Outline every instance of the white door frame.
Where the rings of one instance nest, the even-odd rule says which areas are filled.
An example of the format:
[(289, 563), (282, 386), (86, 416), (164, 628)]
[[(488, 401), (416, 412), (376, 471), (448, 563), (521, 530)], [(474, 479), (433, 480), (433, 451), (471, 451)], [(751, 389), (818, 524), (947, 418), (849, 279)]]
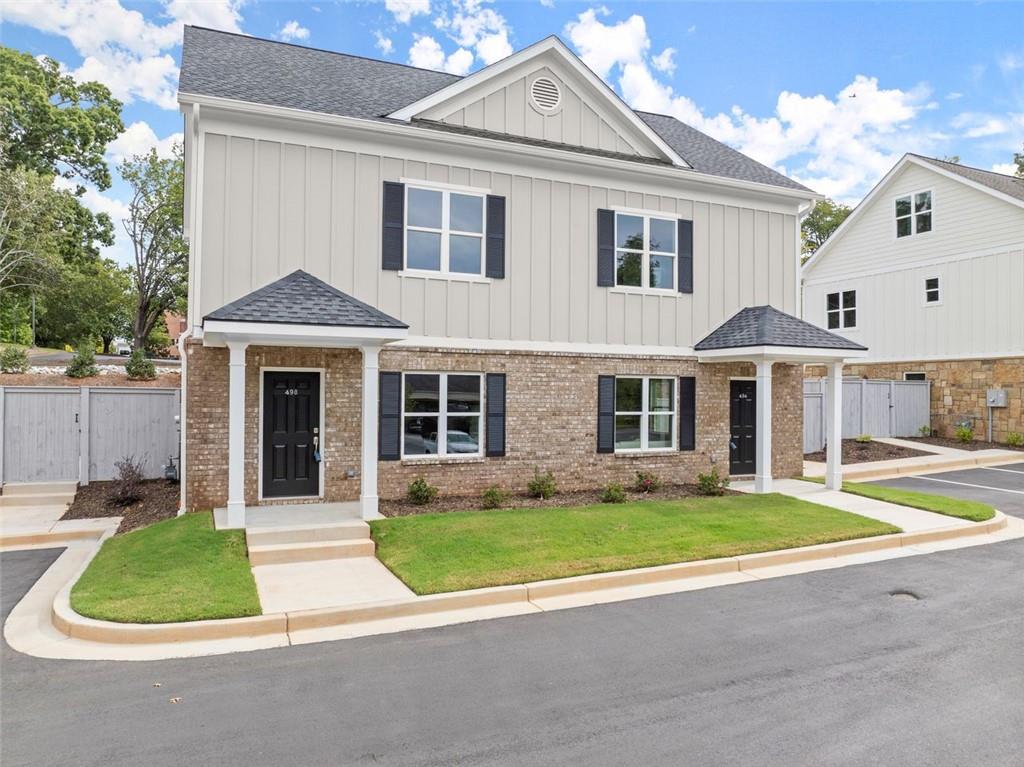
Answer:
[[(271, 500), (275, 501), (323, 499), (325, 492), (325, 453), (324, 446), (326, 430), (325, 391), (326, 370), (322, 367), (274, 366), (260, 366), (259, 371), (258, 421), (257, 441), (258, 445), (258, 488), (257, 501)], [(264, 385), (266, 372), (311, 372), (319, 374), (320, 445), (321, 459), (318, 464), (319, 474), (318, 495), (298, 496), (276, 496), (265, 499), (263, 495), (263, 456), (264, 444), (263, 439), (264, 411)]]

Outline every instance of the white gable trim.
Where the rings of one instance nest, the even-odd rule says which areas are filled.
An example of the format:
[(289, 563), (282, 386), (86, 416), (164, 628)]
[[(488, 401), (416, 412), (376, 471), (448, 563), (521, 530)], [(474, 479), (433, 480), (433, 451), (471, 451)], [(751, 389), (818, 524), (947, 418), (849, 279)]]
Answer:
[(597, 90), (606, 95), (608, 105), (660, 151), (666, 159), (683, 168), (692, 167), (680, 156), (623, 101), (615, 92), (555, 36), (550, 36), (454, 83), (388, 115), (392, 119), (408, 122), (417, 116), (461, 95), (483, 83), (489, 81), (530, 60), (549, 52), (553, 53)]
[(803, 266), (801, 271), (805, 277), (843, 235), (847, 231), (851, 228), (862, 213), (871, 203), (889, 184), (897, 174), (910, 164), (923, 168), (1019, 207), (1024, 208), (1024, 201), (1010, 196), (984, 185), (910, 154), (906, 154), (897, 163), (875, 186), (836, 230)]

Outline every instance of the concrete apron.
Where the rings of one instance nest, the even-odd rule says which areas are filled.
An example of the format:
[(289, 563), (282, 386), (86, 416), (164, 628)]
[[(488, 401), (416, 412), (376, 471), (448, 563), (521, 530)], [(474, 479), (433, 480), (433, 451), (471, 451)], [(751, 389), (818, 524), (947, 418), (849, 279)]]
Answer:
[[(993, 449), (974, 451), (955, 451), (960, 454), (939, 454), (843, 465), (843, 480), (856, 482), (881, 480), (927, 473), (936, 473), (980, 467), (1015, 463), (1024, 460), (1024, 452)], [(804, 461), (804, 475), (811, 477), (825, 477), (825, 463)]]
[(90, 538), (73, 538), (60, 543), (33, 542), (31, 548), (67, 545), (67, 549), (11, 612), (4, 628), (5, 639), (13, 649), (38, 657), (70, 659), (141, 660), (204, 656), (389, 633), (670, 594), (1002, 541), (1024, 536), (1024, 521), (997, 513), (993, 520), (785, 550), (521, 584), (318, 609), (277, 613), (245, 618), (165, 624), (121, 624), (84, 618), (70, 609), (69, 592), (104, 540), (117, 529), (111, 526)]

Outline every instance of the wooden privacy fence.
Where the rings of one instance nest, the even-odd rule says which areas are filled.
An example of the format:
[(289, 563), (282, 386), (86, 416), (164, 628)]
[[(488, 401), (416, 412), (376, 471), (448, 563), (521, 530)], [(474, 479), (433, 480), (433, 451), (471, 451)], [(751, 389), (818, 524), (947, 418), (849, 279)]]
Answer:
[[(898, 381), (855, 379), (844, 379), (842, 387), (843, 403), (842, 438), (851, 438), (864, 434), (874, 437), (897, 437), (918, 436), (922, 427), (930, 425), (930, 381)], [(815, 452), (825, 448), (827, 429), (827, 379), (804, 379), (804, 413), (803, 448), (805, 453)]]
[(0, 386), (0, 482), (32, 482), (76, 480), (84, 486), (93, 480), (109, 480), (115, 477), (114, 463), (127, 455), (141, 461), (146, 478), (163, 477), (163, 468), (172, 457), (177, 464), (179, 448), (180, 389), (129, 387), (34, 387)]

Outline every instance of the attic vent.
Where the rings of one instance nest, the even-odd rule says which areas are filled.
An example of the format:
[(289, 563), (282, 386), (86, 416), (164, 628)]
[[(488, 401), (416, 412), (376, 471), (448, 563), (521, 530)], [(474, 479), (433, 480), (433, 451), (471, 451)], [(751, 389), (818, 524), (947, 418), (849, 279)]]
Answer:
[(545, 77), (539, 77), (533, 83), (531, 87), (531, 97), (535, 106), (544, 111), (551, 111), (560, 105), (561, 95), (558, 85), (552, 79)]

